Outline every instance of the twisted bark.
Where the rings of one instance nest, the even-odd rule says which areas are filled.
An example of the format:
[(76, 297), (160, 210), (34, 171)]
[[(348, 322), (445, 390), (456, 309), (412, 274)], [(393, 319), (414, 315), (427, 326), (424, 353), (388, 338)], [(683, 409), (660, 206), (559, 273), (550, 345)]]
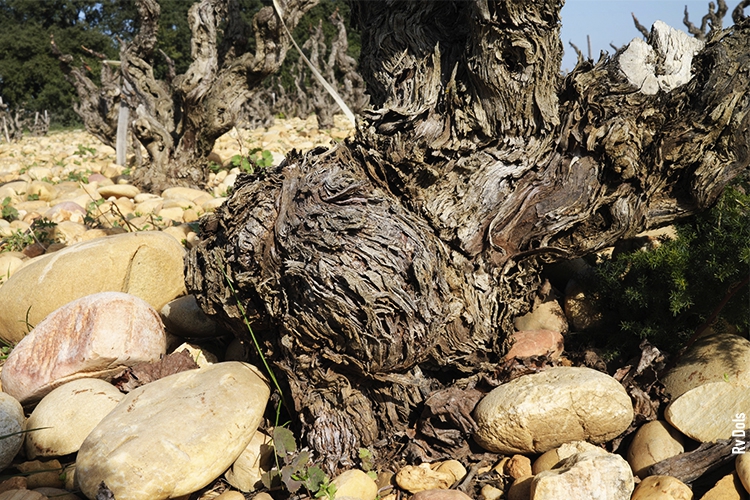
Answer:
[[(52, 35), (50, 36), (51, 50), (60, 62), (60, 66), (68, 82), (72, 84), (76, 90), (79, 101), (73, 105), (74, 110), (81, 118), (87, 131), (96, 137), (104, 144), (116, 148), (117, 121), (121, 97), (119, 77), (119, 72), (113, 70), (109, 64), (102, 64), (100, 85), (95, 84), (87, 75), (85, 62), (80, 68), (72, 64), (74, 57), (69, 54), (63, 54), (57, 46)], [(91, 52), (103, 61), (106, 56)]]
[[(562, 49), (559, 37), (559, 2), (551, 0), (530, 3), (511, 0), (423, 2), (389, 0), (355, 5), (364, 42), (360, 64), (374, 107), (359, 124), (356, 138), (331, 149), (291, 155), (277, 169), (239, 179), (229, 201), (201, 224), (206, 240), (187, 257), (187, 284), (203, 306), (241, 336), (248, 336), (224, 274), (233, 282), (266, 357), (285, 373), (307, 443), (328, 460), (329, 469), (351, 462), (360, 446), (371, 446), (385, 452), (414, 436), (424, 400), (440, 389), (472, 390), (481, 376), (493, 372), (505, 351), (514, 316), (524, 313), (539, 284), (537, 263), (583, 256), (646, 229), (664, 225), (708, 207), (732, 178), (748, 167), (750, 25), (747, 21), (712, 35), (694, 60), (688, 83), (668, 82), (659, 66), (651, 79), (669, 89), (647, 94), (621, 69), (632, 54), (621, 52), (594, 65), (583, 62), (564, 80), (558, 72)], [(464, 449), (472, 425), (441, 440), (441, 432), (422, 436), (436, 457)], [(655, 32), (651, 41), (663, 62), (671, 57), (660, 44), (670, 32)]]

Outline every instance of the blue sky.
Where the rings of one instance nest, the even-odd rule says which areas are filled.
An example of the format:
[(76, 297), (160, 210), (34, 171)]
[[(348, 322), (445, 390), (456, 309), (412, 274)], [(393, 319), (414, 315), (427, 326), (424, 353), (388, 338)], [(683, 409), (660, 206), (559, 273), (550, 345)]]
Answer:
[[(687, 4), (691, 22), (700, 27), (701, 18), (708, 12), (708, 0), (697, 1), (691, 0), (566, 0), (562, 13), (562, 28), (561, 37), (565, 51), (562, 68), (569, 70), (575, 66), (577, 56), (568, 42), (573, 41), (586, 55), (587, 49), (586, 34), (591, 36), (592, 56), (597, 60), (601, 49), (613, 53), (613, 49), (609, 46), (610, 42), (619, 47), (628, 43), (634, 38), (640, 36), (632, 21), (631, 12), (635, 13), (641, 24), (650, 29), (654, 21), (661, 20), (673, 27), (687, 31), (682, 21)], [(728, 0), (729, 11), (724, 19), (724, 26), (732, 25), (731, 12), (737, 2)]]

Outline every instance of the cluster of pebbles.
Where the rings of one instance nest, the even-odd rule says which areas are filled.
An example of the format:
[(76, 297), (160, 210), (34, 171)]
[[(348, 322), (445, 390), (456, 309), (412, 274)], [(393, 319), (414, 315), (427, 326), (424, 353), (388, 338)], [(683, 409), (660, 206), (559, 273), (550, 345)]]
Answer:
[[(235, 345), (220, 351), (207, 347), (221, 332), (186, 293), (182, 266), (185, 250), (198, 241), (193, 222), (219, 205), (239, 171), (231, 158), (258, 148), (272, 151), (276, 161), (290, 148), (305, 149), (346, 137), (352, 131), (339, 116), (337, 128), (325, 134), (315, 129), (314, 120), (287, 120), (265, 130), (233, 132), (219, 140), (215, 152), (224, 168), (216, 170), (209, 192), (174, 187), (161, 193), (142, 193), (128, 182), (127, 168), (112, 164), (113, 152), (80, 131), (0, 145), (1, 254), (0, 339), (12, 346), (0, 373), (0, 466), (13, 478), (0, 482), (0, 500), (35, 500), (54, 497), (99, 499), (111, 493), (119, 500), (271, 498), (259, 480), (274, 465), (271, 437), (258, 427), (269, 400), (270, 388), (265, 372), (244, 362)], [(619, 453), (606, 452), (605, 444), (627, 431), (635, 420), (634, 400), (618, 378), (593, 368), (572, 366), (563, 353), (569, 328), (590, 320), (575, 289), (561, 302), (549, 294), (516, 322), (515, 343), (507, 359), (545, 356), (557, 366), (519, 376), (487, 393), (473, 410), (474, 442), (498, 457), (496, 463), (470, 473), (458, 460), (411, 465), (388, 471), (349, 470), (332, 479), (336, 499), (397, 500), (408, 494), (416, 500), (468, 500), (460, 488), (468, 476), (488, 478), (477, 497), (483, 500), (548, 500), (596, 498), (618, 500), (693, 499), (692, 487), (675, 477), (648, 474), (652, 466), (704, 443), (727, 437), (739, 429), (739, 415), (750, 415), (750, 341), (730, 333), (712, 334), (699, 340), (662, 381), (673, 398), (662, 419), (643, 424)], [(734, 471), (727, 471), (700, 499), (745, 499), (750, 488), (750, 461), (738, 451)]]

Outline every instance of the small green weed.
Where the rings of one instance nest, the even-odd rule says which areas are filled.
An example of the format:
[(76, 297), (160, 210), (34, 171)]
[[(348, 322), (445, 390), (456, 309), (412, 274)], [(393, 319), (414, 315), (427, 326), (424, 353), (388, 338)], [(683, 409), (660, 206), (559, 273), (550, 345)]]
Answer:
[(273, 156), (270, 151), (259, 148), (253, 148), (247, 156), (235, 155), (231, 158), (231, 162), (234, 167), (239, 167), (241, 171), (250, 174), (254, 173), (256, 168), (266, 168), (273, 165)]
[(92, 156), (96, 154), (96, 149), (91, 147), (87, 147), (81, 144), (79, 144), (77, 150), (74, 154), (77, 155), (81, 157), (88, 155), (92, 155)]
[(10, 205), (12, 201), (10, 197), (6, 197), (2, 202), (0, 206), (0, 214), (2, 218), (9, 222), (18, 219), (18, 212), (15, 208)]
[(335, 485), (331, 483), (329, 478), (321, 468), (315, 465), (310, 465), (310, 453), (306, 451), (298, 451), (296, 441), (292, 432), (284, 427), (275, 427), (273, 433), (273, 445), (277, 460), (277, 467), (263, 474), (261, 480), (268, 489), (278, 487), (283, 484), (290, 493), (296, 493), (301, 487), (305, 488), (310, 496), (316, 498), (325, 498), (333, 500), (336, 490)]
[(212, 161), (208, 163), (208, 167), (209, 171), (213, 173), (217, 173), (222, 170), (223, 170), (223, 166), (221, 164)]
[(36, 201), (40, 199), (38, 193), (34, 193), (32, 194), (28, 194), (27, 196), (27, 200), (30, 201)]
[(0, 240), (0, 252), (20, 252), (35, 241), (32, 235), (28, 232), (18, 229), (2, 240)]
[(238, 167), (244, 172), (248, 173), (252, 173), (254, 170), (253, 164), (251, 162), (248, 158), (241, 155), (235, 155), (231, 158), (231, 162), (234, 167)]
[(92, 174), (91, 170), (88, 169), (83, 172), (77, 171), (69, 172), (65, 180), (75, 182), (79, 182), (88, 183), (88, 176)]

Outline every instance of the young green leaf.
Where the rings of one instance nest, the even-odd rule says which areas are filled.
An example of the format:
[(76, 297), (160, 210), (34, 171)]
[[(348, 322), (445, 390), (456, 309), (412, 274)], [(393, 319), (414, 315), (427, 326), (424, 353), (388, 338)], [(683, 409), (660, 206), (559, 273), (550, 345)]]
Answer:
[(286, 457), (287, 454), (294, 453), (297, 449), (296, 441), (292, 432), (286, 428), (280, 427), (275, 427), (273, 431), (273, 437), (272, 435), (275, 450), (277, 455), (282, 458)]

